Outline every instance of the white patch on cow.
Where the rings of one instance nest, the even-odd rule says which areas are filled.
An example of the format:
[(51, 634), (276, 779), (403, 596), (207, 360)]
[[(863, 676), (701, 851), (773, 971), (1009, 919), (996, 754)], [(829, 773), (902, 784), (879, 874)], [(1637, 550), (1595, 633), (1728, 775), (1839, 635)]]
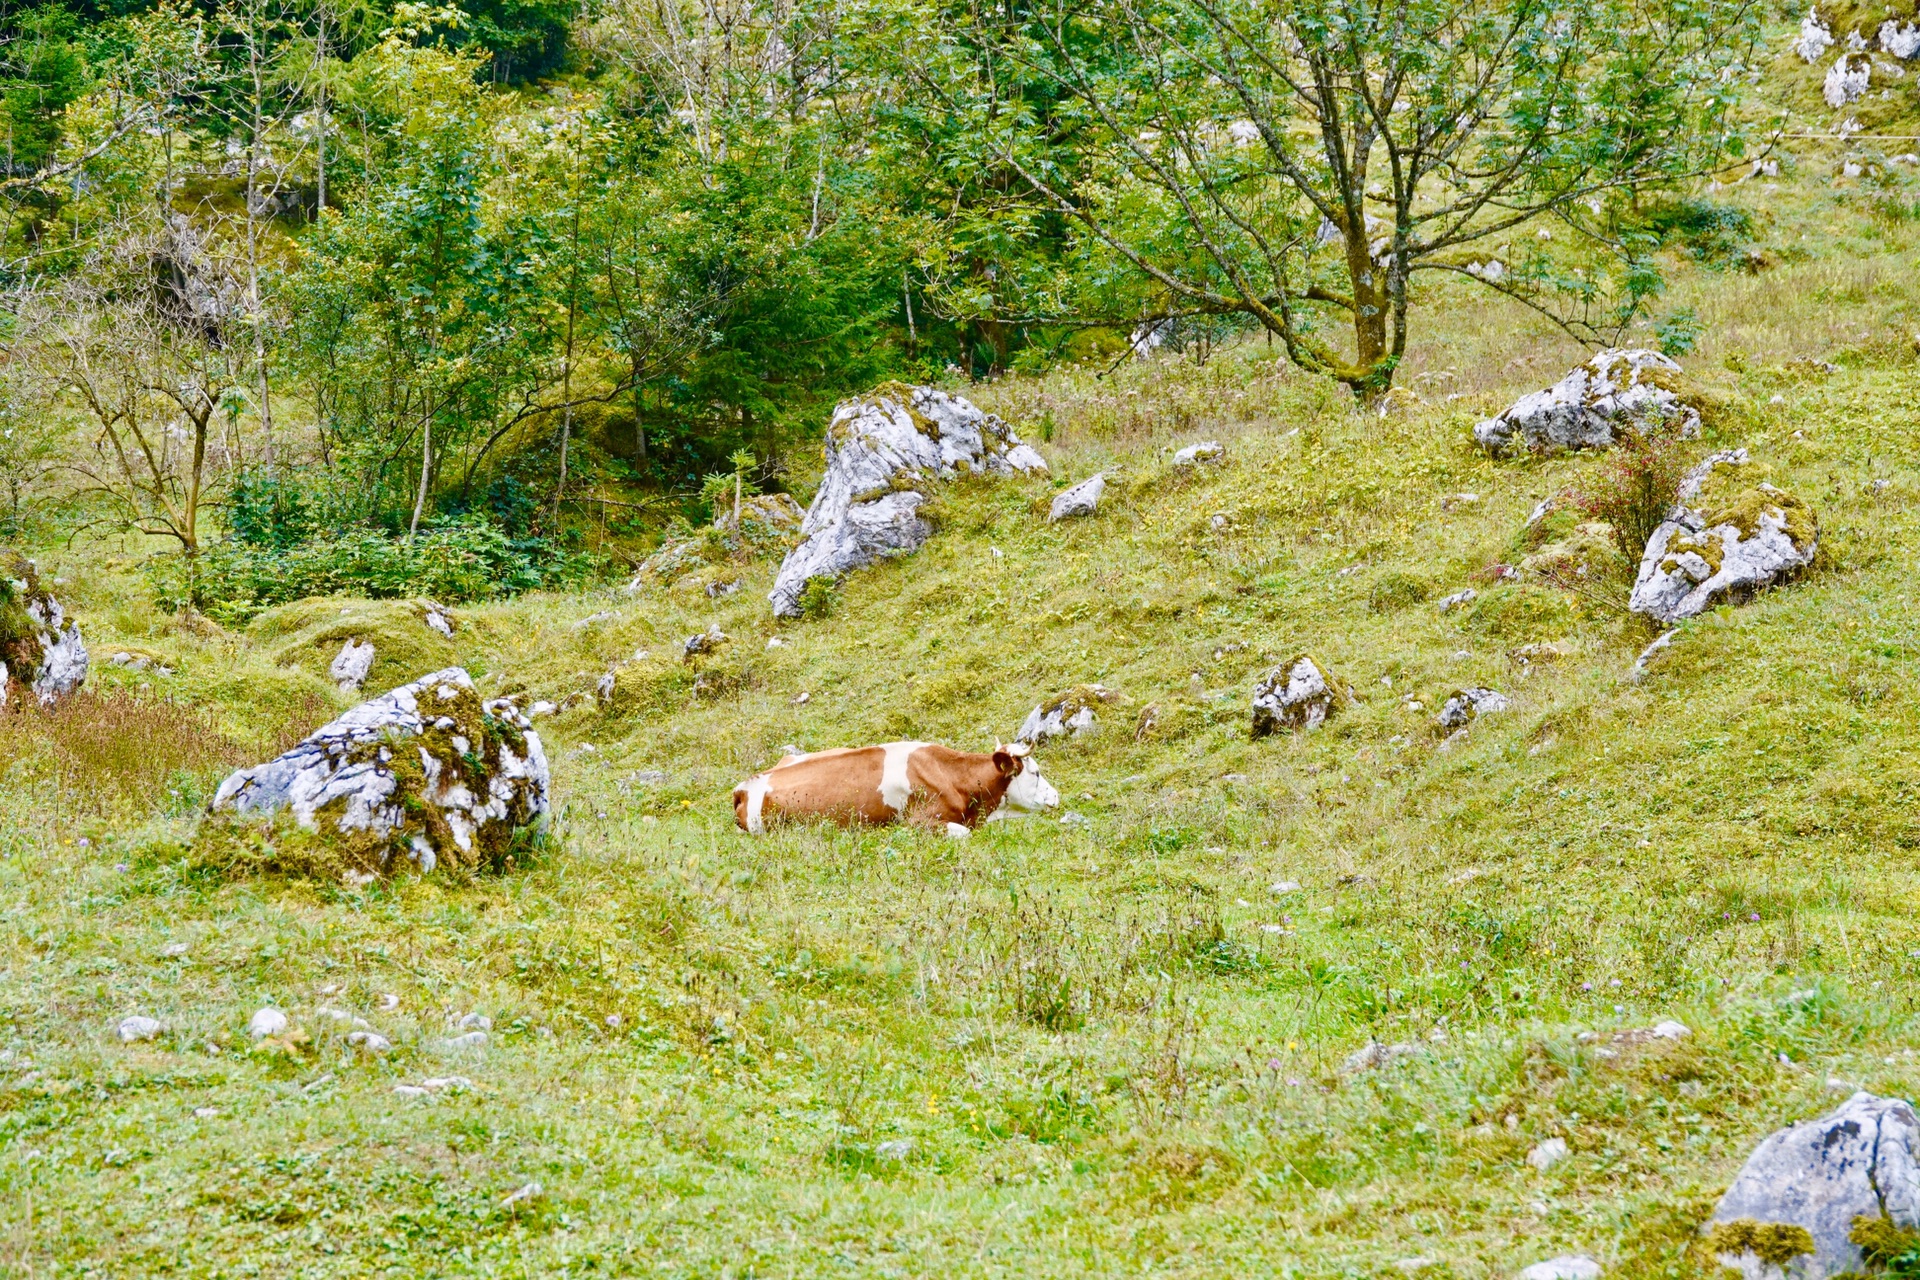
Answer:
[(1029, 813), (1057, 807), (1059, 803), (1059, 793), (1040, 774), (1036, 762), (1028, 758), (1022, 758), (1020, 772), (1011, 779), (1001, 807), (996, 810), (995, 817), (1002, 812)]
[(972, 830), (962, 823), (948, 822), (946, 826), (946, 835), (952, 839), (962, 839), (969, 838)]
[(750, 779), (742, 785), (747, 797), (746, 814), (746, 831), (755, 835), (764, 834), (766, 829), (763, 817), (764, 802), (771, 785), (771, 777), (765, 773)]
[(928, 744), (915, 741), (884, 744), (884, 759), (881, 779), (878, 788), (883, 801), (897, 816), (903, 813), (911, 793), (911, 783), (907, 774), (911, 754)]

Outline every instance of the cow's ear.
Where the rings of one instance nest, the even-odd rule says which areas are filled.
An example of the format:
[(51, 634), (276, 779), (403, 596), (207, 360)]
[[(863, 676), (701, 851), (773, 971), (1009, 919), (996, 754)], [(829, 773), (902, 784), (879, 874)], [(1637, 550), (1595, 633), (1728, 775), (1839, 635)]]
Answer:
[(1019, 759), (1005, 749), (995, 750), (993, 757), (993, 762), (1000, 775), (1010, 777), (1019, 773), (1022, 767)]

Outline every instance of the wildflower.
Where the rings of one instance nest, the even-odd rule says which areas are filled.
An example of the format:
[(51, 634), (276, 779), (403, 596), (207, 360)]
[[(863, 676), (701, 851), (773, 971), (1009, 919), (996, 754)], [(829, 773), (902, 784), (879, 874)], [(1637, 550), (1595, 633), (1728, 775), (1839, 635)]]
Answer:
[(1589, 992), (1593, 989), (1592, 982), (1583, 982), (1580, 989), (1584, 992)]
[(1749, 916), (1751, 922), (1760, 922), (1761, 918), (1760, 914), (1758, 912), (1754, 912)]

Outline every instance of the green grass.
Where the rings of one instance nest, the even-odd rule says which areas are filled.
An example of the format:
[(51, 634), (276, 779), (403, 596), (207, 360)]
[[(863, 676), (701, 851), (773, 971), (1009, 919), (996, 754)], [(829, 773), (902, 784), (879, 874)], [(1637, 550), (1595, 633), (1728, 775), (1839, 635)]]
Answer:
[[(1579, 353), (1484, 299), (1438, 294), (1406, 375), (1425, 405), (1381, 421), (1250, 343), (1198, 367), (1173, 361), (1008, 381), (976, 394), (1018, 424), (1052, 416), (1054, 479), (953, 485), (928, 507), (941, 531), (919, 554), (849, 578), (827, 617), (776, 626), (763, 603), (774, 563), (748, 564), (743, 592), (546, 595), (458, 610), (454, 641), (416, 633), (400, 605), (299, 604), (244, 632), (155, 612), (131, 557), (44, 550), (99, 657), (94, 697), (0, 723), (0, 1260), (8, 1275), (1375, 1276), (1418, 1254), (1442, 1277), (1493, 1276), (1560, 1252), (1590, 1252), (1620, 1276), (1712, 1276), (1694, 1232), (1757, 1139), (1858, 1087), (1913, 1096), (1919, 967), (1915, 560), (1920, 551), (1920, 293), (1912, 244), (1805, 183), (1769, 205), (1767, 244), (1830, 227), (1829, 246), (1755, 276), (1684, 267), (1673, 293), (1709, 326), (1688, 368), (1720, 406), (1700, 450), (1738, 444), (1819, 513), (1823, 555), (1805, 580), (1690, 623), (1638, 684), (1624, 676), (1652, 631), (1623, 613), (1625, 567), (1574, 592), (1474, 578), (1529, 551), (1521, 526), (1538, 499), (1581, 483), (1594, 459), (1490, 461), (1466, 443), (1474, 419), (1560, 374)], [(209, 876), (181, 846), (225, 766), (264, 755), (345, 705), (324, 677), (343, 628), (391, 638), (389, 661), (459, 659), (491, 689), (578, 703), (540, 726), (554, 761), (561, 817), (536, 863), (509, 876), (348, 885)], [(976, 749), (1011, 735), (1033, 704), (1094, 680), (1121, 692), (1091, 737), (1042, 749), (1042, 766), (1086, 824), (999, 823), (960, 843), (894, 830), (787, 829), (757, 841), (733, 832), (729, 788), (780, 752), (912, 735)], [(1360, 701), (1316, 734), (1248, 741), (1249, 687), (1273, 662), (1306, 650), (1356, 685)], [(1445, 748), (1432, 718), (1450, 691), (1484, 683), (1514, 702)], [(1056, 486), (1115, 469), (1099, 516), (1050, 526), (1040, 516)], [(287, 1009), (309, 1040), (291, 1053), (248, 1053), (245, 1022), (265, 1002)], [(396, 1043), (385, 1059), (357, 1057), (323, 1007), (358, 1014)], [(1424, 1047), (1382, 1070), (1343, 1076), (1343, 1059), (1370, 1039)], [(1209, 436), (1229, 442), (1227, 465), (1175, 472), (1170, 449)], [(453, 1019), (476, 1010), (494, 1019), (489, 1048), (444, 1052)], [(679, 662), (680, 641), (716, 622), (735, 642), (699, 668)], [(1612, 1035), (1672, 1016), (1694, 1030), (1680, 1043), (1613, 1044)], [(120, 1046), (113, 1025), (137, 1011), (169, 1024), (156, 1043)], [(410, 1099), (393, 1086), (458, 1073), (472, 1090)], [(106, 666), (118, 648), (164, 659), (172, 677)], [(1552, 1135), (1573, 1155), (1541, 1174), (1523, 1156)], [(1510, 651), (1544, 641), (1571, 653), (1526, 667)], [(1442, 615), (1433, 601), (1472, 583), (1473, 606)]]

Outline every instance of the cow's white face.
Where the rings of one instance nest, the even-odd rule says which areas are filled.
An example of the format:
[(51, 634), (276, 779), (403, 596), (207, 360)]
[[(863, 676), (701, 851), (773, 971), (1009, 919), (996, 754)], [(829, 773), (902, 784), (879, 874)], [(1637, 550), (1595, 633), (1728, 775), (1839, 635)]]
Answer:
[(1031, 758), (1023, 757), (1018, 760), (1022, 768), (1011, 778), (1001, 809), (1017, 812), (1034, 812), (1057, 807), (1060, 801), (1058, 791), (1040, 775), (1037, 765)]

